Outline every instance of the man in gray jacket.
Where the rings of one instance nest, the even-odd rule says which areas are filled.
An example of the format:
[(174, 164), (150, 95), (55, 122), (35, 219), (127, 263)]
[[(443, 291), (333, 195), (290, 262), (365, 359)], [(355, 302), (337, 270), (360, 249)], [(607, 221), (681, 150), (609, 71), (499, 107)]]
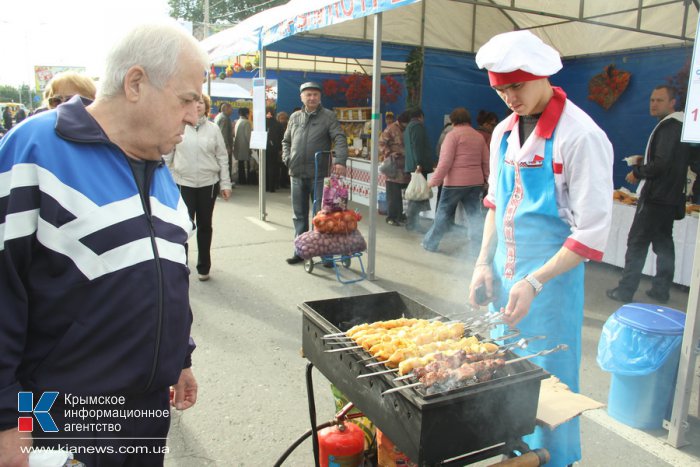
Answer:
[(239, 108), (239, 118), (236, 122), (234, 128), (233, 151), (233, 156), (238, 162), (238, 184), (243, 185), (250, 183), (255, 185), (255, 181), (251, 176), (251, 169), (250, 165), (252, 160), (250, 144), (252, 131), (251, 124), (249, 120), (250, 110), (245, 107)]
[(233, 180), (233, 166), (232, 162), (233, 146), (233, 125), (230, 117), (233, 110), (230, 103), (223, 103), (220, 107), (220, 111), (214, 121), (219, 127), (223, 137), (227, 151), (228, 157), (230, 179)]
[[(321, 104), (321, 86), (313, 81), (300, 85), (300, 97), (303, 104), (303, 108), (291, 115), (282, 141), (283, 151), (283, 160), (288, 169), (291, 181), (291, 191), (295, 237), (309, 230), (309, 213), (310, 199), (313, 204), (313, 215), (317, 212), (323, 187), (323, 179), (329, 172), (329, 158), (324, 155), (319, 157), (318, 173), (316, 175), (314, 158), (316, 152), (334, 150), (333, 172), (344, 176), (347, 157), (347, 142), (346, 137), (333, 111), (323, 108)], [(286, 260), (288, 264), (296, 264), (304, 260), (295, 254)], [(314, 184), (316, 189), (316, 199), (314, 204)]]

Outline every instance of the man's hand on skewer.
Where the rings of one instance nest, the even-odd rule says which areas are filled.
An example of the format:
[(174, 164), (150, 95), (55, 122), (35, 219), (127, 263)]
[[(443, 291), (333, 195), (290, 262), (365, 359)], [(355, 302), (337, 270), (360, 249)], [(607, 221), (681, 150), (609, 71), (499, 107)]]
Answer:
[(505, 308), (500, 311), (504, 311), (504, 321), (513, 327), (526, 316), (535, 297), (535, 291), (531, 285), (525, 281), (522, 280), (515, 283), (511, 289), (509, 294), (509, 298)]

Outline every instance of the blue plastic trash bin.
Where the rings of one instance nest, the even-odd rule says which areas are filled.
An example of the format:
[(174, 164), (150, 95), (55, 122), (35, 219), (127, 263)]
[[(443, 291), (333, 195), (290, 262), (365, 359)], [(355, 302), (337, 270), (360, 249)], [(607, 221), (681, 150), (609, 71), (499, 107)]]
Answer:
[(610, 416), (632, 427), (642, 429), (660, 429), (665, 416), (669, 415), (674, 391), (685, 320), (685, 314), (677, 310), (661, 306), (637, 303), (630, 303), (619, 308), (605, 323), (599, 343), (597, 361), (602, 370), (612, 373), (608, 404), (608, 412)]

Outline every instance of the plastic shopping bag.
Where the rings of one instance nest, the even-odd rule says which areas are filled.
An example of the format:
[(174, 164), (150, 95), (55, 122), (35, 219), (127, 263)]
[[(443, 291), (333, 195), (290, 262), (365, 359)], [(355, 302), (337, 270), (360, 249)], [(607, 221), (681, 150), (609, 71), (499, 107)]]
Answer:
[(324, 179), (322, 202), (322, 210), (325, 212), (342, 211), (347, 209), (348, 197), (348, 185), (345, 178), (334, 174)]
[(432, 196), (432, 191), (422, 173), (418, 172), (413, 172), (411, 175), (411, 180), (406, 188), (404, 196), (406, 200), (413, 201), (421, 201), (430, 199)]
[(379, 171), (386, 177), (390, 179), (396, 179), (399, 175), (399, 170), (395, 160), (392, 156), (387, 156), (382, 162), (379, 166)]

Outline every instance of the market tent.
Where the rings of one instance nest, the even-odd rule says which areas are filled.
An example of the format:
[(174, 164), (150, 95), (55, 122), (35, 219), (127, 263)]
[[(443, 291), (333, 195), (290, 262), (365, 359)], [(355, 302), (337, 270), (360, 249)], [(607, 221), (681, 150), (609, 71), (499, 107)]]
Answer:
[[(252, 99), (251, 91), (239, 85), (232, 82), (228, 82), (224, 81), (213, 81), (209, 84), (210, 86), (209, 95), (221, 98), (234, 99)], [(207, 91), (207, 82), (203, 86), (203, 90)]]
[[(206, 40), (205, 46), (212, 60), (225, 58), (224, 52), (235, 55), (254, 51), (233, 43), (241, 32), (258, 33), (260, 49), (300, 33), (318, 36), (374, 40), (373, 115), (379, 110), (378, 93), (382, 41), (438, 49), (473, 53), (493, 35), (511, 30), (528, 29), (556, 48), (564, 58), (611, 53), (625, 50), (656, 49), (664, 47), (693, 45), (696, 34), (699, 4), (696, 0), (527, 0), (371, 0), (334, 0), (292, 0), (263, 16), (263, 12), (239, 24), (239, 32), (224, 31)], [(681, 363), (668, 442), (677, 447), (686, 444), (683, 425), (686, 419), (695, 352), (694, 344), (699, 335), (697, 316), (700, 305), (700, 249), (696, 248), (695, 263), (688, 308), (690, 313), (683, 345)], [(373, 278), (374, 234), (373, 209), (370, 209), (369, 272)], [(376, 177), (372, 176), (370, 206), (376, 203)], [(372, 152), (373, 169), (376, 173), (377, 151), (376, 142)], [(225, 32), (229, 35), (225, 46), (219, 42)], [(375, 118), (372, 130), (376, 133), (379, 124)]]
[[(465, 52), (474, 52), (495, 34), (512, 30), (528, 29), (556, 48), (565, 57), (651, 47), (682, 45), (691, 43), (695, 37), (698, 17), (698, 1), (674, 0), (537, 0), (424, 0), (404, 7), (383, 12), (383, 42), (404, 44)], [(342, 21), (328, 19), (325, 23), (336, 23), (325, 26), (320, 21), (301, 30), (307, 34), (359, 39), (371, 39), (373, 17)], [(361, 1), (354, 2), (355, 8), (341, 7), (348, 2), (324, 1), (329, 5), (341, 5), (339, 15), (348, 18), (350, 9), (354, 15)], [(267, 33), (281, 26), (273, 25), (263, 30), (263, 46), (284, 35)], [(305, 16), (318, 16), (318, 11), (309, 14), (309, 8), (286, 20), (300, 23)], [(322, 13), (327, 16), (335, 15), (335, 11)]]

